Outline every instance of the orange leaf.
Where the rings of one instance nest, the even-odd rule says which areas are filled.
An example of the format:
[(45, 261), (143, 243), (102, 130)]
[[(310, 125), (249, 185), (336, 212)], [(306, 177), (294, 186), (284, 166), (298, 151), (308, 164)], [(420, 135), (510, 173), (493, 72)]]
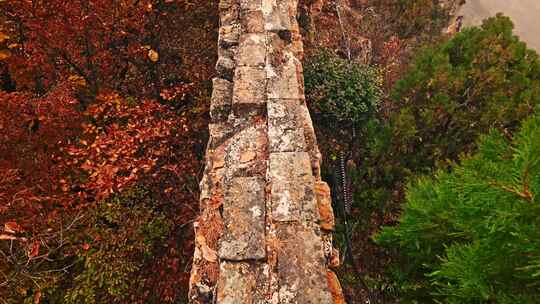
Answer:
[(22, 232), (23, 230), (21, 226), (18, 223), (14, 222), (7, 222), (4, 224), (4, 228), (5, 232), (10, 233), (15, 233)]
[(41, 301), (41, 295), (42, 297), (41, 291), (38, 290), (34, 295), (33, 303), (35, 304), (39, 304)]
[(154, 50), (150, 49), (148, 52), (148, 57), (151, 61), (155, 63), (156, 62), (159, 60), (159, 56), (158, 52), (157, 52)]
[(36, 257), (39, 253), (40, 246), (40, 242), (36, 240), (32, 245), (32, 246), (28, 252), (28, 257), (31, 258)]

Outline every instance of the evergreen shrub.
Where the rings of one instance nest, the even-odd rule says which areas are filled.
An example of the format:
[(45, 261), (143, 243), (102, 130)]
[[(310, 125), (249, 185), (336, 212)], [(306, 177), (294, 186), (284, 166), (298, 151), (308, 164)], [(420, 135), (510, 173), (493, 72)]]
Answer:
[(462, 163), (449, 172), (444, 170), (438, 171), (435, 177), (423, 177), (408, 187), (405, 209), (396, 227), (385, 227), (377, 238), (378, 242), (396, 250), (402, 257), (395, 265), (403, 294), (413, 303), (479, 304), (484, 303), (538, 303), (540, 296), (540, 114), (524, 121), (522, 128), (511, 138), (496, 130), (481, 138), (477, 153), (463, 159)]

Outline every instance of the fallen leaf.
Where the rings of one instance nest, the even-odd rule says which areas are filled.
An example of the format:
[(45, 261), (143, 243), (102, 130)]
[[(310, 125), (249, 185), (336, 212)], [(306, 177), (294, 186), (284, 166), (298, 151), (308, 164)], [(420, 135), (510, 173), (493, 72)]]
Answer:
[(35, 304), (39, 304), (41, 301), (41, 295), (42, 297), (41, 291), (38, 290), (34, 295), (33, 303)]
[(18, 223), (14, 222), (6, 222), (4, 225), (4, 231), (8, 233), (15, 233), (22, 232), (23, 230), (21, 226)]
[(15, 240), (18, 238), (12, 235), (0, 234), (0, 240)]
[(9, 39), (10, 37), (7, 35), (1, 32), (0, 33), (0, 43), (1, 43), (5, 40)]
[(34, 241), (29, 251), (28, 252), (28, 257), (31, 258), (36, 257), (39, 253), (40, 246), (40, 242), (36, 240), (37, 241)]
[(209, 247), (208, 247), (206, 243), (206, 239), (201, 235), (197, 235), (197, 242), (199, 245), (204, 259), (209, 262), (217, 262), (218, 258), (217, 252)]
[(9, 51), (5, 50), (0, 50), (0, 60), (3, 60), (8, 58), (12, 55), (11, 54)]
[(154, 50), (150, 49), (148, 52), (148, 58), (153, 62), (157, 62), (159, 59), (159, 54)]

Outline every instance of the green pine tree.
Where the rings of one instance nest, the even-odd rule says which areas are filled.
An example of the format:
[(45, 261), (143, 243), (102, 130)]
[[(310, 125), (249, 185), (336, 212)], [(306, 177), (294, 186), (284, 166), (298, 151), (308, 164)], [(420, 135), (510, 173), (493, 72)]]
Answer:
[(449, 171), (439, 171), (435, 177), (425, 177), (410, 185), (407, 192), (405, 210), (397, 227), (385, 227), (376, 239), (380, 243), (397, 250), (403, 259), (396, 263), (396, 273), (400, 279), (404, 298), (409, 299), (411, 303), (487, 304), (538, 303), (540, 296), (540, 115), (534, 115), (523, 123), (521, 130), (511, 138), (498, 131), (494, 131), (480, 139), (478, 153), (462, 160), (461, 164)]

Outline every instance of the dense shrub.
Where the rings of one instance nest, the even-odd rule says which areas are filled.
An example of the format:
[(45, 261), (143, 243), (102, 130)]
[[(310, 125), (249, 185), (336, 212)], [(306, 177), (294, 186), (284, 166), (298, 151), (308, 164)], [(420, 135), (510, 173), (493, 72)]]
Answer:
[(405, 211), (398, 226), (384, 228), (377, 240), (396, 249), (406, 257), (399, 264), (405, 280), (402, 284), (404, 293), (425, 303), (537, 303), (540, 293), (538, 278), (540, 274), (540, 136), (540, 114), (525, 121), (521, 130), (510, 141), (503, 133), (495, 131), (482, 138), (478, 151), (474, 156), (464, 159), (461, 165), (454, 168), (451, 173), (439, 171), (435, 178), (422, 178), (408, 189)]
[[(537, 54), (531, 50), (512, 33), (513, 25), (507, 17), (498, 16), (487, 20), (481, 27), (467, 29), (446, 41), (421, 50), (412, 63), (408, 73), (399, 81), (391, 93), (389, 102), (384, 104), (382, 112), (373, 112), (370, 119), (360, 125), (356, 132), (351, 132), (347, 125), (341, 123), (320, 121), (316, 109), (317, 105), (312, 102), (311, 107), (323, 153), (327, 157), (325, 167), (328, 173), (333, 174), (340, 165), (332, 160), (331, 154), (340, 149), (345, 151), (352, 166), (347, 166), (347, 172), (353, 195), (351, 217), (353, 251), (358, 253), (357, 258), (367, 269), (383, 268), (382, 262), (387, 256), (368, 241), (368, 235), (380, 225), (394, 223), (404, 200), (404, 189), (408, 179), (420, 174), (428, 174), (438, 166), (442, 168), (458, 160), (460, 154), (475, 151), (477, 138), (495, 128), (508, 135), (513, 133), (521, 120), (533, 112), (534, 106), (540, 103), (540, 61)], [(306, 90), (308, 98), (315, 99), (310, 83), (310, 79), (306, 77)], [(335, 111), (340, 116), (345, 106), (337, 109), (325, 108), (326, 111)], [(308, 63), (305, 74), (310, 75)], [(332, 80), (321, 78), (332, 85)], [(327, 117), (335, 114), (330, 112)]]
[(498, 16), (486, 20), (480, 28), (469, 28), (443, 44), (420, 52), (408, 74), (397, 83), (392, 97), (394, 101), (400, 105), (400, 112), (393, 118), (394, 144), (400, 153), (406, 154), (409, 167), (418, 169), (431, 168), (438, 160), (455, 159), (461, 152), (470, 150), (478, 135), (494, 127), (501, 129), (513, 130), (521, 119), (530, 114), (534, 105), (540, 103), (540, 61), (537, 54), (531, 50), (512, 33), (513, 25), (509, 18)]
[(145, 278), (149, 281), (152, 277), (147, 273), (148, 268), (166, 247), (162, 245), (167, 242), (173, 224), (166, 218), (166, 214), (158, 209), (159, 203), (152, 200), (150, 193), (141, 189), (133, 188), (85, 211), (87, 215), (82, 233), (74, 240), (81, 244), (82, 248), (78, 253), (78, 260), (71, 272), (74, 277), (72, 281), (55, 292), (64, 297), (62, 303), (117, 303), (136, 302), (141, 298), (145, 298), (147, 303), (159, 302), (160, 296), (158, 289), (151, 292), (144, 286)]
[(305, 78), (306, 96), (310, 103), (310, 108), (316, 119), (326, 124), (344, 124), (358, 127), (372, 118), (374, 114), (378, 109), (382, 96), (380, 75), (375, 68), (346, 60), (326, 50), (323, 50), (305, 62)]
[(519, 121), (531, 113), (535, 104), (540, 104), (540, 61), (538, 55), (512, 34), (513, 24), (507, 17), (498, 16), (486, 20), (480, 28), (469, 28), (446, 42), (423, 50), (418, 54), (407, 75), (397, 83), (391, 95), (393, 105), (396, 109), (389, 117), (388, 122), (366, 142), (366, 151), (362, 160), (358, 200), (384, 202), (402, 200), (401, 190), (408, 177), (429, 172), (437, 165), (446, 165), (458, 159), (459, 155), (473, 150), (478, 136), (486, 133), (493, 127), (509, 134), (519, 125)]

